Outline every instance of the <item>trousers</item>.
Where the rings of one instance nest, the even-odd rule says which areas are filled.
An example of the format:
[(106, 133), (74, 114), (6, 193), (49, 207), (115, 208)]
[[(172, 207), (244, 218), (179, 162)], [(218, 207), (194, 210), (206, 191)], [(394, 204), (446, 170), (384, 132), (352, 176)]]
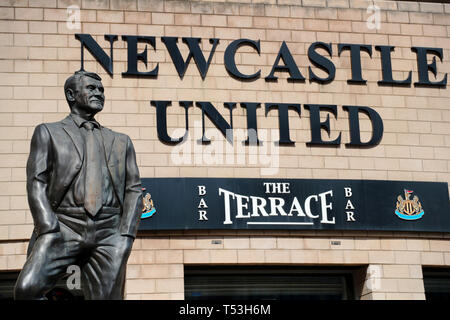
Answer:
[(86, 299), (109, 299), (118, 300), (123, 299), (126, 263), (131, 249), (123, 244), (123, 236), (119, 233), (120, 208), (103, 208), (93, 217), (88, 214), (83, 207), (77, 208), (59, 208), (56, 213), (61, 231), (43, 234), (37, 237), (29, 250), (29, 256), (18, 278), (14, 292), (15, 299), (45, 299), (45, 294), (52, 289), (60, 278), (65, 275), (69, 266), (78, 265), (81, 271), (81, 288)]

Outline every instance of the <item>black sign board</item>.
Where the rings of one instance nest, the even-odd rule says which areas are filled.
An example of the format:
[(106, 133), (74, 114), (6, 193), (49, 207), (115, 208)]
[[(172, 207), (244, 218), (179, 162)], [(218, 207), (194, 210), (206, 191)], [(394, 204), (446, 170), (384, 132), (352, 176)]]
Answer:
[(142, 178), (145, 207), (139, 230), (203, 230), (210, 229), (235, 230), (239, 229), (252, 230), (264, 229), (333, 230), (370, 230), (432, 232), (450, 232), (450, 207), (447, 183), (433, 182), (382, 181), (374, 180), (324, 180), (302, 179), (257, 179), (234, 178)]

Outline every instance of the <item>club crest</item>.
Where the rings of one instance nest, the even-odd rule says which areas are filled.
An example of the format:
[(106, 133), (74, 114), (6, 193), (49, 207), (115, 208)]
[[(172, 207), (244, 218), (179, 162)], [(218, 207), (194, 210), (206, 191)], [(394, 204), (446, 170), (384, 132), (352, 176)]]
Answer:
[[(156, 213), (156, 209), (154, 206), (153, 201), (151, 198), (151, 197), (150, 193), (146, 193), (143, 197), (143, 203), (144, 207), (142, 211), (141, 219), (143, 219), (148, 218), (152, 216)], [(143, 192), (147, 189), (143, 188), (142, 189)]]
[(421, 204), (417, 195), (415, 195), (411, 200), (410, 198), (413, 191), (404, 189), (405, 198), (403, 199), (401, 195), (397, 196), (397, 201), (395, 213), (399, 218), (406, 220), (416, 220), (422, 218), (424, 212)]

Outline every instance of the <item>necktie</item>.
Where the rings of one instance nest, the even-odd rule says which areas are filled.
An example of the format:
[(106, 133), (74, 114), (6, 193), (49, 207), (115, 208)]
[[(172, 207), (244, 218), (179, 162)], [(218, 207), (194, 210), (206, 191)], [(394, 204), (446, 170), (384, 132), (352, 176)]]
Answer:
[(90, 122), (84, 122), (82, 126), (86, 129), (85, 136), (85, 182), (84, 207), (92, 216), (96, 215), (102, 206), (102, 187), (101, 162), (99, 157), (101, 156), (100, 147), (95, 138), (93, 133), (94, 125)]

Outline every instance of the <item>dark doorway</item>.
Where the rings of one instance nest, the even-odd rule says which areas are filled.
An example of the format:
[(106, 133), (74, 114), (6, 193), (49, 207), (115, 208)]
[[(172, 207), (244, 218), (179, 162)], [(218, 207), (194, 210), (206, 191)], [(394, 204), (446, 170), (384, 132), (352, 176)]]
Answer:
[(423, 276), (426, 300), (446, 300), (450, 301), (450, 268), (433, 268), (423, 267)]
[(185, 300), (221, 299), (232, 300), (250, 300), (355, 300), (354, 276), (362, 267), (349, 268), (323, 267), (261, 266), (185, 266)]

